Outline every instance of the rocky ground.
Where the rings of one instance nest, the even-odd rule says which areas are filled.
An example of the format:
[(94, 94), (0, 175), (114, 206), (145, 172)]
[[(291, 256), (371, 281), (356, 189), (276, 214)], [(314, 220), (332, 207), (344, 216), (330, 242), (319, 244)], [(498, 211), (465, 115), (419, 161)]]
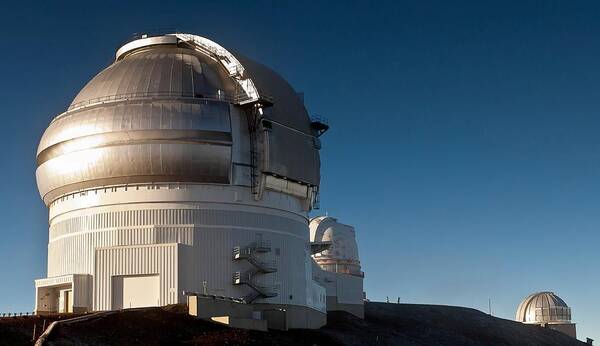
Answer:
[[(184, 306), (127, 310), (81, 322), (65, 325), (55, 329), (48, 340), (47, 345), (222, 345), (372, 345), (581, 345), (585, 344), (555, 331), (493, 317), (473, 309), (447, 306), (376, 303), (371, 302), (366, 304), (366, 319), (361, 320), (347, 313), (337, 312), (328, 314), (328, 325), (320, 330), (300, 330), (263, 332), (232, 329), (216, 324), (196, 319), (188, 315)], [(0, 319), (0, 345), (31, 345), (34, 323), (39, 330), (45, 318), (47, 323), (65, 316), (56, 315), (49, 317), (21, 317)]]

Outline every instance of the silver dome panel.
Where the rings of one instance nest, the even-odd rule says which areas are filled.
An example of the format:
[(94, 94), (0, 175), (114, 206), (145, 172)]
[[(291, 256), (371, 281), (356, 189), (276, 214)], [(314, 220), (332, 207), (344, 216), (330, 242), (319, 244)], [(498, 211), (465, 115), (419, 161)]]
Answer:
[(232, 137), (228, 102), (200, 100), (193, 102), (166, 99), (153, 101), (137, 100), (84, 109), (63, 115), (52, 122), (44, 134), (38, 148), (36, 176), (40, 193), (45, 202), (49, 203), (61, 194), (93, 187), (127, 183), (170, 182), (194, 182), (226, 184), (230, 182), (231, 153)]
[(123, 59), (116, 62), (99, 73), (82, 89), (72, 102), (70, 109), (83, 105), (105, 100), (117, 96), (128, 99), (149, 96), (179, 96), (201, 98), (208, 96), (212, 98), (218, 97), (220, 93), (232, 96), (236, 93), (236, 85), (218, 63), (208, 57), (189, 49), (171, 45), (143, 47), (137, 51), (131, 53)]
[[(247, 134), (237, 126), (236, 133), (232, 133), (231, 112), (244, 121), (251, 109), (239, 101), (240, 85), (219, 59), (171, 35), (167, 37), (137, 40), (123, 47), (116, 61), (93, 78), (77, 95), (67, 111), (54, 119), (44, 134), (38, 147), (36, 176), (40, 193), (46, 204), (64, 194), (101, 186), (155, 182), (193, 182), (223, 184), (232, 184), (232, 151), (235, 145), (248, 146), (235, 140), (248, 140)], [(260, 171), (307, 185), (318, 186), (320, 165), (318, 149), (310, 125), (310, 119), (302, 102), (292, 87), (282, 78), (270, 69), (247, 58), (239, 57), (246, 76), (265, 94), (272, 96), (273, 106), (264, 109), (263, 117), (270, 125), (261, 132), (262, 139), (257, 149), (262, 157)]]
[(552, 292), (540, 292), (529, 295), (521, 302), (516, 313), (516, 321), (526, 323), (540, 324), (543, 323), (569, 323), (571, 320), (571, 310), (562, 299)]

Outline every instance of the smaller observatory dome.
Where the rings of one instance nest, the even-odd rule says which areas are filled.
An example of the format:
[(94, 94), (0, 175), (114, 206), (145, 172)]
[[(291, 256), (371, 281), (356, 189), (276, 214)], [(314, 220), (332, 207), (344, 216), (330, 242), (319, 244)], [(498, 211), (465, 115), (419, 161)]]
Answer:
[(316, 243), (330, 243), (330, 247), (322, 252), (315, 254), (314, 259), (320, 265), (323, 270), (353, 275), (362, 277), (365, 275), (361, 270), (357, 243), (356, 241), (354, 227), (340, 223), (335, 218), (327, 216), (321, 216), (312, 219), (309, 226), (311, 242)]
[(521, 302), (516, 313), (516, 321), (524, 323), (537, 324), (570, 323), (571, 319), (571, 310), (562, 299), (552, 292), (539, 292), (530, 295)]

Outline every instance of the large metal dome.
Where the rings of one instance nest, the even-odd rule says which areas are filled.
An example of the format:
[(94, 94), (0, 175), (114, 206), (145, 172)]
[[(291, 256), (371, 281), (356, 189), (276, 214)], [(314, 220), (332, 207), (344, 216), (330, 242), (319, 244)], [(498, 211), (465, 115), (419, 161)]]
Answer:
[(571, 310), (562, 299), (552, 292), (540, 292), (529, 295), (521, 302), (516, 313), (516, 321), (526, 323), (537, 324), (550, 323), (570, 323), (571, 319)]
[(84, 312), (185, 303), (189, 293), (221, 296), (244, 300), (259, 312), (285, 308), (284, 326), (291, 328), (319, 328), (326, 322), (327, 290), (313, 279), (313, 262), (310, 256), (308, 213), (318, 200), (320, 135), (329, 128), (320, 120), (311, 121), (301, 98), (285, 80), (268, 68), (232, 52), (206, 38), (190, 34), (175, 33), (155, 36), (143, 35), (119, 48), (114, 62), (95, 76), (77, 95), (68, 109), (53, 120), (42, 137), (38, 150), (36, 175), (39, 191), (49, 210), (47, 277), (36, 281), (36, 312)]
[(261, 172), (288, 179), (310, 187), (319, 185), (319, 154), (310, 119), (301, 99), (287, 82), (273, 71), (260, 64), (236, 54), (205, 38), (186, 34), (171, 34), (153, 37), (144, 37), (126, 44), (118, 50), (115, 62), (95, 76), (77, 95), (67, 111), (54, 119), (45, 132), (38, 147), (36, 176), (40, 193), (46, 204), (63, 195), (95, 187), (156, 182), (178, 182), (249, 185), (243, 178), (254, 174), (244, 170), (250, 163), (250, 158), (235, 157), (233, 132), (241, 125), (235, 123), (230, 107), (260, 109), (262, 124), (269, 133), (260, 144)]

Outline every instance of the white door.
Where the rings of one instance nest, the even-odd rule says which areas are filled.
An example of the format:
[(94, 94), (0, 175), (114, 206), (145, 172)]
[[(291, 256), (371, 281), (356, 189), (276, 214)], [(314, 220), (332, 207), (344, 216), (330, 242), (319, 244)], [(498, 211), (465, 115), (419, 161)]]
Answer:
[(68, 290), (65, 292), (66, 308), (66, 312), (69, 313), (73, 313), (73, 290)]
[(72, 313), (73, 311), (73, 293), (72, 289), (64, 289), (59, 291), (58, 310), (59, 313)]
[(159, 276), (157, 275), (142, 275), (138, 276), (119, 276), (113, 277), (113, 309), (133, 308), (142, 307), (159, 306), (160, 293)]
[(65, 313), (66, 311), (66, 301), (65, 290), (60, 290), (59, 293), (58, 308), (58, 312), (61, 313)]

